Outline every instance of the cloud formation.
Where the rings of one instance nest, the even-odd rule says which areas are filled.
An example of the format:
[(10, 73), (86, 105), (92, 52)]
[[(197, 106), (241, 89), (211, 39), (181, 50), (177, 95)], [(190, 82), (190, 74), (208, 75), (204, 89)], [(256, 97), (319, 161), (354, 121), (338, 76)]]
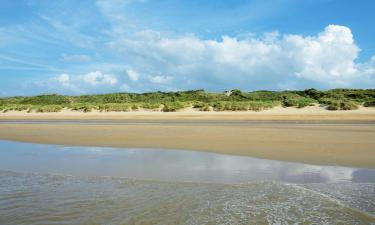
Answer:
[[(246, 89), (253, 89), (304, 88), (310, 86), (317, 86), (321, 88), (346, 87), (352, 87), (359, 84), (363, 86), (374, 86), (374, 73), (373, 60), (363, 64), (356, 63), (360, 48), (355, 44), (351, 30), (347, 26), (329, 25), (321, 32), (314, 36), (290, 35), (291, 34), (281, 35), (276, 32), (266, 34), (261, 37), (247, 37), (243, 38), (223, 36), (221, 40), (203, 40), (191, 35), (176, 37), (168, 37), (161, 33), (153, 31), (147, 31), (139, 32), (130, 37), (126, 36), (113, 41), (109, 45), (112, 49), (121, 53), (129, 63), (133, 70), (140, 74), (160, 73), (174, 81), (170, 83), (179, 89), (210, 87), (216, 89), (238, 87)], [(156, 81), (161, 79), (148, 79), (154, 83), (162, 83)]]
[(48, 87), (53, 90), (58, 90), (71, 93), (80, 94), (92, 91), (97, 92), (101, 92), (107, 90), (109, 90), (117, 85), (118, 85), (118, 80), (116, 76), (109, 74), (105, 74), (100, 71), (93, 71), (95, 72), (90, 72), (86, 74), (80, 75), (72, 75), (64, 73), (57, 76), (51, 78), (47, 83)]
[[(167, 91), (193, 89), (205, 89), (211, 91), (217, 91), (239, 88), (246, 90), (271, 89), (300, 89), (313, 87), (321, 89), (346, 87), (351, 88), (375, 88), (375, 57), (371, 58), (374, 46), (371, 39), (374, 34), (368, 27), (372, 25), (365, 11), (369, 11), (371, 3), (363, 4), (359, 7), (354, 2), (343, 4), (338, 0), (328, 4), (318, 1), (301, 2), (294, 0), (275, 1), (271, 0), (231, 1), (201, 2), (203, 1), (96, 0), (94, 1), (29, 1), (18, 4), (6, 4), (8, 14), (0, 15), (4, 22), (0, 29), (0, 56), (1, 96), (38, 94), (52, 91), (65, 94), (74, 94), (125, 91), (145, 92), (158, 90)], [(326, 25), (330, 23), (329, 18), (319, 17), (322, 12), (329, 13), (337, 9), (337, 23), (346, 22), (345, 12), (354, 5), (357, 11), (353, 11), (358, 21), (350, 27), (358, 32), (353, 35), (350, 28), (342, 25)], [(111, 77), (117, 82), (100, 81), (107, 75)], [(275, 27), (279, 27), (280, 31), (262, 33)], [(94, 74), (91, 82), (83, 78), (89, 74)], [(307, 16), (316, 19), (308, 21), (302, 20)], [(289, 30), (294, 33), (283, 33), (282, 30)], [(280, 24), (277, 19), (286, 19)], [(367, 48), (361, 52), (359, 46)], [(303, 13), (289, 13), (297, 10)], [(355, 39), (357, 34), (361, 39)], [(246, 33), (256, 31), (260, 33)], [(310, 32), (317, 29), (315, 33)]]
[(97, 71), (75, 76), (63, 74), (51, 79), (61, 87), (71, 91), (93, 90), (92, 87), (98, 87), (97, 92), (110, 91), (180, 90), (193, 89), (223, 90), (237, 88), (248, 90), (271, 89), (299, 89), (312, 87), (321, 88), (354, 87), (371, 88), (375, 87), (375, 57), (364, 63), (355, 63), (360, 51), (353, 38), (352, 32), (348, 27), (336, 25), (329, 25), (321, 32), (313, 36), (306, 36), (291, 34), (282, 35), (277, 32), (267, 33), (261, 36), (254, 36), (236, 37), (224, 36), (218, 40), (209, 40), (201, 39), (193, 35), (173, 36), (150, 30), (120, 36), (107, 43), (107, 47), (113, 52), (120, 55), (124, 62), (123, 69), (112, 71), (112, 75)]

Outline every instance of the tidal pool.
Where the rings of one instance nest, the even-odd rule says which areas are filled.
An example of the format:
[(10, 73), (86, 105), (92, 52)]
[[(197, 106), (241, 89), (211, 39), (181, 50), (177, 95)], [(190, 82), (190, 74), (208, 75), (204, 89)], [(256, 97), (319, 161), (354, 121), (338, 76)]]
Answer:
[(22, 143), (7, 141), (0, 141), (0, 224), (375, 224), (375, 169), (323, 166), (260, 159), (248, 157), (179, 150), (144, 149), (126, 149), (91, 147), (78, 147)]

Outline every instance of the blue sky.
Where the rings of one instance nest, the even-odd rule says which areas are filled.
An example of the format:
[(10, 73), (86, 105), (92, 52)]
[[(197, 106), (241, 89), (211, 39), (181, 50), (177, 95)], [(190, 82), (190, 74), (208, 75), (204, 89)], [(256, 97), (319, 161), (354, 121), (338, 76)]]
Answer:
[(371, 0), (249, 0), (209, 0), (205, 1), (191, 0), (187, 1), (177, 0), (91, 0), (73, 1), (1, 0), (0, 5), (0, 96), (27, 95), (54, 93), (78, 95), (87, 93), (165, 91), (204, 89), (211, 91), (221, 91), (236, 88), (247, 90), (272, 89), (300, 89), (312, 87), (321, 89), (345, 87), (352, 88), (375, 88), (375, 26), (375, 2)]

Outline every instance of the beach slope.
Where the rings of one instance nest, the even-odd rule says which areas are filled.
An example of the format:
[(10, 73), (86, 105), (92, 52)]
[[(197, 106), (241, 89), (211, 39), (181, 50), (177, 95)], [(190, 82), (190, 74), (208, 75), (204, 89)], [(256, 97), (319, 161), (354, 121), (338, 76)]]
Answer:
[(298, 111), (280, 112), (275, 111), (234, 113), (199, 113), (191, 112), (169, 113), (101, 113), (87, 113), (67, 113), (28, 115), (27, 113), (0, 115), (0, 139), (39, 143), (70, 145), (117, 147), (157, 148), (180, 149), (217, 152), (226, 154), (243, 155), (271, 159), (317, 164), (375, 168), (375, 109), (369, 109), (362, 111), (334, 112), (320, 111), (313, 113), (310, 108)]

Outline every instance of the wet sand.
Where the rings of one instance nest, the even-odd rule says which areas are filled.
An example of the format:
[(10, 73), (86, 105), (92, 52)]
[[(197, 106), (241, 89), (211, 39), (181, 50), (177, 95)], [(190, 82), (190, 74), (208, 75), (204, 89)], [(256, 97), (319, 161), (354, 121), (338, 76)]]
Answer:
[(242, 115), (218, 115), (209, 117), (193, 116), (184, 116), (170, 114), (159, 116), (143, 115), (112, 118), (114, 116), (79, 119), (62, 117), (58, 119), (49, 117), (38, 117), (38, 119), (27, 117), (13, 120), (1, 118), (0, 123), (0, 139), (39, 143), (87, 146), (155, 148), (182, 149), (214, 152), (237, 155), (244, 155), (262, 158), (325, 165), (333, 165), (375, 168), (375, 120), (363, 118), (357, 115), (350, 119), (336, 116), (336, 120), (319, 119), (317, 115), (315, 119), (303, 119), (295, 120), (295, 116), (284, 116), (283, 120), (277, 117), (265, 116), (268, 120), (261, 119), (253, 120), (251, 116)]

